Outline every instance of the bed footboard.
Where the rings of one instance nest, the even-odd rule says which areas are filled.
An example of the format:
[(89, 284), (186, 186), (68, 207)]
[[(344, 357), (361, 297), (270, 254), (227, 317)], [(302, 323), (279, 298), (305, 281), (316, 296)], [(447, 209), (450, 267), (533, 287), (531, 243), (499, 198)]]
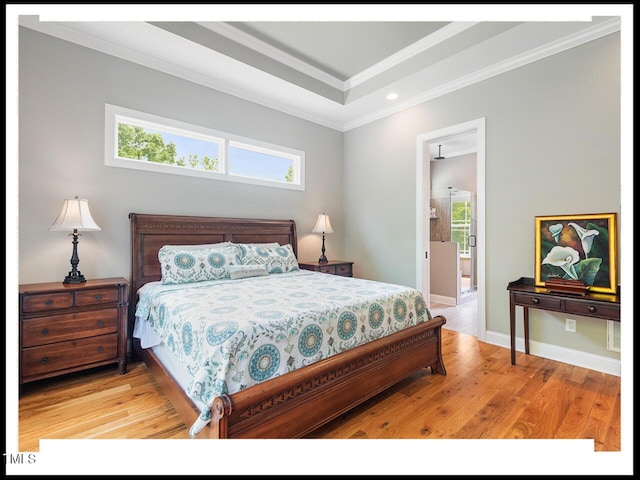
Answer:
[(441, 329), (447, 319), (439, 315), (431, 320), (362, 346), (231, 395), (216, 398), (213, 405), (211, 423), (200, 435), (212, 438), (299, 438), (386, 389), (420, 369), (430, 367), (433, 373), (446, 375), (442, 354)]
[[(437, 316), (428, 321), (344, 352), (230, 395), (216, 398), (211, 411), (212, 419), (209, 425), (198, 434), (197, 438), (293, 438), (302, 437), (345, 412), (423, 368), (430, 367), (433, 373), (446, 374), (442, 356), (441, 327), (447, 322), (443, 316)], [(128, 338), (133, 339), (138, 290), (146, 283), (161, 280), (161, 268), (158, 258), (159, 249), (164, 245), (196, 245), (230, 241), (238, 243), (265, 243), (276, 242), (282, 245), (290, 244), (297, 257), (296, 226), (294, 220), (279, 220), (144, 214), (130, 213), (132, 254)], [(199, 410), (152, 351), (141, 349), (138, 342), (133, 342), (130, 350), (144, 360), (160, 386), (187, 425), (192, 425), (199, 416)]]

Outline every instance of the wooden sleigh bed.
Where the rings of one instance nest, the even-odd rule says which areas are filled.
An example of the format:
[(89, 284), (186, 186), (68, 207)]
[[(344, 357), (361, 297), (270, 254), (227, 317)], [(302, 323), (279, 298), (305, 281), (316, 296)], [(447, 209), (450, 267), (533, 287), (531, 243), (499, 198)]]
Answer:
[[(421, 369), (430, 366), (432, 373), (446, 374), (442, 356), (441, 328), (447, 320), (442, 316), (436, 316), (432, 319), (255, 385), (235, 393), (216, 397), (211, 410), (211, 421), (196, 438), (300, 438)], [(273, 220), (145, 214), (130, 213), (132, 261), (128, 337), (134, 341), (132, 347), (148, 368), (185, 423), (189, 426), (200, 414), (199, 409), (171, 375), (151, 349), (143, 349), (132, 335), (139, 289), (146, 283), (161, 280), (161, 267), (158, 258), (159, 249), (165, 245), (197, 245), (230, 241), (236, 243), (260, 243), (277, 242), (281, 245), (290, 244), (297, 256), (296, 226), (294, 220)]]

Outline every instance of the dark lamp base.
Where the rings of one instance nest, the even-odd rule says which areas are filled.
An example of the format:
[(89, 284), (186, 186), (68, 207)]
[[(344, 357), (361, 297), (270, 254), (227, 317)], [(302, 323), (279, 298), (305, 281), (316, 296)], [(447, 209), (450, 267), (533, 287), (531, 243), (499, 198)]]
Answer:
[(328, 260), (325, 254), (325, 235), (323, 231), (322, 240), (322, 244), (321, 255), (318, 260), (318, 263), (326, 263), (329, 261)]
[(65, 278), (63, 282), (65, 284), (75, 284), (87, 282), (84, 276), (79, 272), (70, 272)]
[(65, 278), (63, 282), (65, 284), (76, 284), (83, 283), (86, 281), (84, 277), (78, 269), (77, 266), (79, 264), (79, 260), (77, 252), (78, 236), (77, 229), (74, 229), (73, 236), (73, 249), (72, 256), (70, 261), (72, 269)]

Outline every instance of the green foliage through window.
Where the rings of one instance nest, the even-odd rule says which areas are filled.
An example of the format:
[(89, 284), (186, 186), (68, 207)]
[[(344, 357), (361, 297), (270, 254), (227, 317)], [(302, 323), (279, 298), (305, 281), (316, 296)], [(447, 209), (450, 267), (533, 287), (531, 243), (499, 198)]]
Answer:
[(461, 256), (465, 257), (470, 255), (469, 240), (471, 224), (471, 202), (468, 200), (461, 201), (454, 198), (451, 203), (451, 241), (459, 244), (460, 257)]
[[(183, 156), (176, 158), (178, 153), (175, 143), (171, 141), (166, 142), (162, 134), (136, 126), (118, 123), (118, 157), (179, 166), (182, 167), (201, 168), (206, 171), (218, 171), (218, 157), (213, 158), (205, 154), (201, 156), (195, 153), (187, 153), (188, 159)], [(216, 145), (212, 144), (211, 148), (215, 149)]]

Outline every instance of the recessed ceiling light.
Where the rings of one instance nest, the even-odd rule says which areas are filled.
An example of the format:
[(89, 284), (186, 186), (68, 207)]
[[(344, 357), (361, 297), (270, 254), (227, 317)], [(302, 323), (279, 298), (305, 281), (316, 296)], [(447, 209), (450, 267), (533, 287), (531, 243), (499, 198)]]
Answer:
[(386, 98), (389, 100), (395, 100), (400, 97), (399, 96), (397, 93), (391, 93), (386, 96)]

